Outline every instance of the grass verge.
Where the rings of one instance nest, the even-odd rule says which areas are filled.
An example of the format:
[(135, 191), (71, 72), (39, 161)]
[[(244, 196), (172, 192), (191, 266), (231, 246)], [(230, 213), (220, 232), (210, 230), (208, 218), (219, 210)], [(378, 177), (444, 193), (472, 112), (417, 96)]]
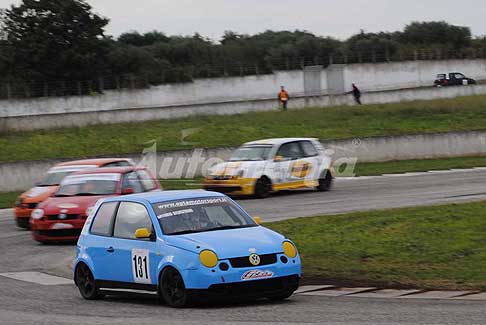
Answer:
[(266, 224), (266, 226), (284, 234), (296, 242), (302, 255), (304, 276), (309, 279), (319, 279), (338, 284), (404, 288), (411, 287), (416, 288), (453, 290), (468, 289), (486, 290), (486, 236), (486, 202), (388, 210), (309, 218), (303, 218)]
[[(120, 155), (141, 152), (155, 140), (159, 151), (202, 147), (209, 148), (235, 146), (247, 141), (271, 137), (314, 137), (322, 139), (331, 139), (423, 133), (473, 130), (486, 129), (486, 96), (472, 96), (450, 99), (374, 105), (329, 107), (322, 109), (314, 108), (285, 112), (263, 112), (226, 116), (202, 116), (166, 121), (152, 121), (141, 123), (132, 123), (16, 133), (0, 135), (0, 162), (39, 159), (89, 157), (103, 155)], [(182, 130), (189, 130), (187, 138), (182, 136)]]
[(21, 192), (0, 192), (0, 207), (1, 209), (8, 208), (12, 208), (14, 205), (15, 201), (20, 193)]

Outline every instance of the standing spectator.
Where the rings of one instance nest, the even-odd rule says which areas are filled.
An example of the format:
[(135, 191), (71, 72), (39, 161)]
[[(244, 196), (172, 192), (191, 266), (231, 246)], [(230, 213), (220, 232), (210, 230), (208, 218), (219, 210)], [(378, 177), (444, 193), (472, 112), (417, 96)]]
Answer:
[(284, 86), (281, 86), (281, 90), (278, 95), (278, 99), (283, 111), (287, 111), (287, 105), (290, 98), (288, 93), (285, 89)]
[(353, 94), (355, 100), (358, 105), (362, 105), (361, 99), (361, 92), (357, 86), (353, 83), (352, 85), (352, 89), (351, 93)]

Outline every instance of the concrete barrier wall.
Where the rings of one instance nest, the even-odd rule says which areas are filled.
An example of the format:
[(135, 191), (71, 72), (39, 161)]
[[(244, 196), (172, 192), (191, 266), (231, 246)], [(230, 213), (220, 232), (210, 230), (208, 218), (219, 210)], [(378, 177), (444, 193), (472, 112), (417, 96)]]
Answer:
[[(486, 155), (486, 131), (439, 133), (401, 136), (379, 137), (323, 141), (324, 148), (332, 150), (334, 160), (339, 164), (351, 161), (374, 162), (398, 160), (440, 158)], [(151, 155), (132, 155), (128, 157), (147, 166), (155, 172), (159, 178), (173, 178), (181, 173), (185, 176), (190, 177), (203, 175), (209, 167), (218, 162), (229, 158), (234, 148), (222, 148), (205, 150), (199, 149), (195, 151), (187, 150), (182, 151), (162, 152)], [(48, 168), (61, 160), (22, 162), (0, 164), (0, 191), (20, 191), (28, 188), (42, 177)]]
[(440, 73), (461, 72), (467, 76), (479, 80), (486, 79), (486, 60), (482, 59), (476, 60), (455, 60), (433, 61), (408, 61), (397, 63), (359, 64), (344, 65), (344, 72), (345, 86), (349, 89), (351, 83), (356, 83), (363, 91), (371, 91), (390, 89), (420, 87), (433, 85), (436, 75)]
[[(93, 112), (33, 115), (0, 118), (0, 132), (21, 131), (56, 128), (77, 127), (89, 125), (106, 124), (129, 122), (138, 122), (154, 120), (169, 119), (203, 115), (227, 115), (260, 111), (278, 111), (278, 105), (274, 98), (258, 100), (214, 103), (210, 104), (187, 105), (145, 108), (137, 108), (110, 110)], [(486, 85), (477, 85), (475, 86), (465, 86), (438, 88), (423, 88), (368, 92), (363, 95), (362, 100), (365, 104), (402, 102), (403, 101), (424, 100), (486, 94)], [(289, 109), (294, 110), (309, 107), (325, 107), (333, 105), (353, 105), (353, 98), (349, 95), (324, 95), (309, 97), (294, 97), (289, 104)]]
[[(33, 115), (46, 115), (70, 113), (82, 113), (129, 109), (175, 106), (211, 103), (218, 103), (232, 101), (241, 101), (270, 98), (276, 99), (281, 85), (285, 85), (294, 94), (304, 94), (303, 71), (281, 71), (269, 75), (223, 78), (197, 79), (193, 82), (155, 86), (148, 89), (128, 90), (106, 90), (103, 95), (80, 96), (27, 99), (2, 100), (0, 107), (0, 117), (28, 116)], [(327, 88), (324, 83), (323, 89)]]
[[(314, 66), (302, 71), (281, 71), (268, 75), (206, 79), (198, 79), (191, 83), (164, 85), (138, 90), (107, 91), (102, 95), (25, 99), (2, 100), (0, 104), (0, 118), (46, 115), (50, 118), (54, 115), (60, 115), (62, 120), (67, 114), (92, 113), (144, 109), (156, 109), (168, 107), (180, 108), (182, 106), (192, 110), (192, 114), (213, 114), (214, 107), (231, 103), (241, 106), (240, 110), (250, 110), (253, 101), (276, 99), (280, 85), (285, 85), (293, 97), (316, 92), (314, 83), (304, 82), (310, 79), (319, 80), (320, 94), (329, 94), (329, 77), (333, 77), (332, 68), (320, 70), (320, 80)], [(431, 85), (437, 73), (445, 73), (451, 71), (459, 71), (478, 79), (486, 79), (486, 60), (446, 60), (444, 61), (415, 61), (375, 64), (357, 64), (343, 65), (343, 74), (338, 79), (341, 84), (339, 93), (350, 90), (351, 83), (355, 82), (365, 91), (372, 91), (427, 86)], [(170, 118), (178, 114), (163, 114)]]

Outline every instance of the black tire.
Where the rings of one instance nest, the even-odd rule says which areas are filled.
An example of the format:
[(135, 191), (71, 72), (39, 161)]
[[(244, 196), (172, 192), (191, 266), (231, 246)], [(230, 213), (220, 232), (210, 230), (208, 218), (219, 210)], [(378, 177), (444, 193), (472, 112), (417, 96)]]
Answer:
[(272, 185), (270, 180), (266, 177), (261, 177), (263, 178), (258, 179), (255, 185), (254, 195), (256, 198), (260, 198), (260, 199), (268, 197), (270, 194), (272, 189)]
[(176, 308), (182, 308), (187, 306), (190, 302), (190, 294), (186, 288), (182, 277), (176, 269), (169, 267), (164, 270), (160, 276), (159, 283), (159, 293), (162, 298), (167, 305)]
[(99, 292), (99, 288), (97, 286), (93, 275), (91, 271), (87, 265), (83, 263), (81, 263), (76, 267), (75, 282), (81, 295), (85, 299), (90, 300), (94, 300), (100, 298), (101, 296)]
[(272, 301), (281, 301), (287, 299), (292, 295), (294, 291), (286, 291), (282, 293), (277, 295), (268, 296), (267, 299), (271, 300)]
[(330, 171), (326, 170), (327, 171), (324, 171), (319, 180), (319, 184), (316, 188), (318, 191), (323, 192), (328, 191), (332, 188), (333, 178), (333, 177)]

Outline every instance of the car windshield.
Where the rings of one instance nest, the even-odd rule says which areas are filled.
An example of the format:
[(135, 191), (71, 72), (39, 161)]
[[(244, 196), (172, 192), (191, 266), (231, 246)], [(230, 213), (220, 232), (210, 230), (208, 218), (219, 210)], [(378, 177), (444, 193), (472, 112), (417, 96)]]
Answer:
[(78, 165), (74, 166), (55, 167), (49, 170), (42, 180), (38, 186), (58, 186), (66, 176), (71, 175), (72, 173), (86, 169), (94, 168), (98, 167), (95, 165)]
[(267, 146), (259, 145), (257, 146), (245, 146), (241, 147), (235, 151), (229, 161), (255, 161), (264, 160), (268, 159), (272, 146)]
[(201, 198), (189, 199), (152, 204), (162, 229), (165, 235), (179, 235), (193, 233), (252, 227), (258, 226), (254, 221), (233, 203), (229, 199), (222, 197), (215, 197), (213, 198)]
[(67, 176), (73, 172), (63, 171), (56, 171), (54, 172), (49, 172), (42, 180), (39, 184), (38, 186), (56, 186), (60, 184), (63, 179)]
[(57, 197), (70, 196), (88, 196), (107, 195), (116, 194), (117, 185), (120, 178), (120, 174), (94, 174), (90, 175), (75, 175), (66, 177), (62, 182), (60, 187), (55, 196)]

